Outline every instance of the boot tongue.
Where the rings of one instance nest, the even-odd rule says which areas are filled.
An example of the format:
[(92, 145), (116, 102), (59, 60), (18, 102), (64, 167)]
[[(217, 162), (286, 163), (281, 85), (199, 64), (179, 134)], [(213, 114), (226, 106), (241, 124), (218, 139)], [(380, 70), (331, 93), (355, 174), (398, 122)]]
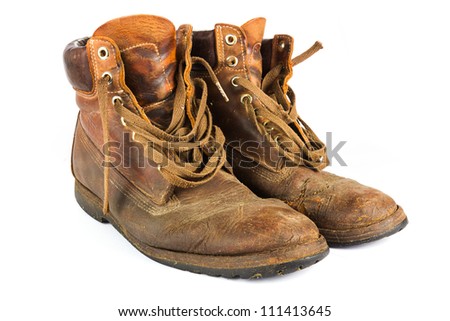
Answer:
[(140, 105), (143, 106), (160, 101), (166, 98), (171, 94), (175, 87), (175, 81), (174, 76), (176, 68), (176, 41), (175, 28), (171, 22), (163, 18), (149, 15), (135, 15), (112, 20), (101, 26), (95, 31), (94, 36), (104, 36), (112, 39), (119, 47), (125, 70), (125, 81), (127, 85), (132, 91)]
[(246, 46), (247, 58), (246, 63), (248, 68), (250, 81), (252, 81), (255, 85), (259, 86), (261, 85), (262, 71), (262, 58), (260, 49), (264, 34), (266, 19), (264, 18), (255, 18), (242, 25), (241, 28), (246, 38)]

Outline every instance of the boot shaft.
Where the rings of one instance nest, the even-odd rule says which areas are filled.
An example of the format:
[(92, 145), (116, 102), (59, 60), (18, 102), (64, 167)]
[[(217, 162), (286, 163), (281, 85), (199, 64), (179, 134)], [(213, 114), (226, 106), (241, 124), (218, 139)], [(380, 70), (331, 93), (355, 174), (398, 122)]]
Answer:
[(286, 35), (278, 35), (271, 39), (263, 39), (265, 19), (256, 18), (239, 27), (226, 24), (218, 24), (213, 31), (193, 32), (193, 55), (198, 55), (206, 59), (213, 65), (216, 75), (230, 98), (230, 102), (223, 102), (218, 98), (218, 94), (210, 80), (210, 103), (215, 122), (223, 130), (226, 137), (227, 149), (229, 161), (236, 164), (235, 168), (239, 167), (262, 168), (268, 171), (278, 171), (285, 167), (301, 165), (316, 168), (323, 168), (327, 162), (325, 147), (304, 121), (297, 116), (295, 105), (295, 96), (287, 84), (291, 76), (294, 63), (292, 59), (293, 45), (293, 38)]
[[(64, 53), (65, 66), (69, 80), (76, 91), (76, 99), (80, 109), (79, 124), (80, 130), (84, 131), (97, 149), (107, 158), (113, 158), (107, 164), (116, 169), (158, 204), (165, 204), (173, 193), (175, 186), (191, 187), (211, 179), (224, 163), (223, 138), (221, 131), (213, 126), (211, 116), (206, 107), (206, 88), (193, 84), (191, 79), (190, 34), (177, 48), (175, 27), (164, 18), (152, 16), (133, 16), (113, 20), (98, 28), (92, 37), (78, 40), (68, 45)], [(77, 162), (78, 156), (73, 155), (74, 167), (79, 166)], [(197, 91), (202, 98), (193, 103)], [(130, 121), (123, 117), (123, 113), (129, 115)], [(190, 33), (191, 29), (184, 27), (185, 32)], [(208, 144), (215, 149), (209, 150)], [(107, 108), (102, 110), (102, 104)]]
[(148, 105), (153, 103), (160, 102), (165, 99), (174, 92), (176, 86), (175, 79), (175, 73), (177, 64), (176, 59), (176, 37), (175, 28), (173, 24), (165, 18), (154, 16), (140, 15), (132, 16), (132, 20), (128, 17), (118, 18), (108, 22), (98, 28), (94, 33), (94, 37), (107, 37), (114, 40), (120, 51), (120, 55), (125, 68), (125, 82), (135, 96), (138, 103), (144, 108)]
[[(65, 64), (69, 80), (76, 91), (76, 100), (80, 109), (78, 131), (84, 131), (96, 150), (104, 154), (107, 149), (111, 149), (114, 159), (112, 165), (126, 177), (130, 178), (138, 188), (146, 192), (151, 200), (157, 204), (163, 204), (167, 202), (173, 191), (173, 187), (162, 175), (158, 169), (157, 164), (151, 163), (151, 159), (144, 161), (144, 152), (140, 146), (136, 152), (137, 143), (133, 141), (133, 132), (125, 127), (121, 118), (114, 110), (112, 102), (113, 98), (122, 100), (125, 106), (138, 109), (139, 106), (134, 95), (124, 82), (125, 76), (125, 71), (118, 46), (110, 38), (94, 37), (77, 41), (68, 45), (65, 51)], [(90, 172), (84, 166), (85, 162), (79, 162), (86, 157), (79, 154), (81, 149), (74, 149), (73, 160), (73, 172), (78, 173)], [(111, 78), (107, 92), (99, 93), (98, 84), (105, 75)], [(99, 105), (101, 98), (111, 102), (107, 114), (102, 116)], [(102, 117), (107, 117), (109, 141), (105, 141), (103, 133), (103, 124)], [(104, 195), (103, 186), (100, 190), (93, 190), (98, 195)], [(148, 188), (151, 183), (152, 189)]]
[[(209, 87), (210, 106), (215, 122), (225, 134), (227, 142), (227, 155), (230, 162), (246, 164), (252, 168), (257, 164), (263, 164), (271, 168), (278, 168), (282, 159), (276, 149), (273, 141), (269, 139), (260, 130), (256, 113), (245, 108), (245, 100), (251, 100), (255, 110), (261, 107), (260, 102), (244, 89), (236, 84), (235, 80), (239, 78), (249, 79), (256, 86), (261, 86), (262, 68), (261, 44), (263, 37), (265, 22), (265, 18), (256, 18), (239, 27), (227, 24), (217, 24), (212, 31), (193, 32), (193, 45), (192, 54), (206, 59), (214, 69), (216, 75), (230, 99), (227, 103), (220, 99), (220, 94), (207, 75), (200, 72), (195, 75), (203, 76)], [(250, 161), (242, 162), (241, 155), (245, 155)]]

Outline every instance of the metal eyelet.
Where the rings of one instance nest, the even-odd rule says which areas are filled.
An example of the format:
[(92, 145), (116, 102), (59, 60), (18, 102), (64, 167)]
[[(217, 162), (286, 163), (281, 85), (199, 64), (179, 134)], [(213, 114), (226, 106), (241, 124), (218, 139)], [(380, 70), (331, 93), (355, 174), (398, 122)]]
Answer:
[(124, 119), (124, 117), (122, 117), (120, 119), (121, 123), (125, 128), (127, 125)]
[(227, 36), (226, 34), (225, 40), (226, 44), (230, 46), (235, 45), (237, 42), (237, 38), (236, 36), (232, 34), (228, 34)]
[(266, 127), (269, 122), (270, 121), (266, 120), (263, 122), (263, 126)]
[(238, 58), (234, 56), (229, 56), (226, 60), (228, 66), (230, 67), (234, 67), (238, 65)]
[(214, 146), (212, 146), (208, 148), (208, 152), (211, 152), (209, 153), (214, 154), (217, 150), (218, 149)]
[(237, 79), (241, 78), (237, 76), (235, 76), (231, 79), (231, 83), (234, 87), (238, 87), (238, 84), (236, 83)]
[(109, 52), (107, 48), (105, 47), (100, 47), (98, 50), (98, 55), (101, 60), (106, 60), (109, 56)]
[(118, 102), (122, 104), (123, 104), (123, 101), (121, 97), (119, 96), (115, 96), (112, 98), (112, 102), (114, 105)]
[(279, 51), (283, 51), (286, 45), (284, 41), (280, 41), (278, 45), (278, 47)]
[(274, 139), (275, 143), (278, 144), (279, 144), (279, 140), (278, 142), (280, 136), (278, 134)]
[(135, 138), (136, 134), (133, 130), (132, 135), (132, 140), (135, 141), (136, 139)]
[(113, 80), (112, 74), (109, 72), (105, 72), (102, 74), (102, 78), (107, 78), (108, 80), (108, 84), (111, 84)]
[(242, 95), (240, 100), (241, 102), (241, 103), (245, 104), (245, 102), (246, 98), (251, 105), (253, 98), (250, 94), (245, 94), (243, 95)]

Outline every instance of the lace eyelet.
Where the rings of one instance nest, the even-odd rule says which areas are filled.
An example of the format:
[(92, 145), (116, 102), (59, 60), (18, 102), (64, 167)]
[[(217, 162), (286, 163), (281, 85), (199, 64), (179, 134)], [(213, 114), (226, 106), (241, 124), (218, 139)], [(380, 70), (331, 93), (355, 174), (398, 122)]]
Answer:
[(243, 95), (242, 95), (240, 100), (242, 104), (245, 104), (245, 100), (247, 100), (249, 104), (250, 103), (251, 104), (253, 100), (253, 97), (249, 94), (245, 94)]
[(113, 106), (114, 105), (117, 103), (123, 104), (123, 100), (122, 99), (120, 96), (114, 96), (112, 99)]
[(283, 51), (286, 45), (284, 41), (280, 41), (278, 45), (278, 47), (279, 51)]
[(231, 83), (234, 87), (238, 87), (238, 84), (235, 82), (241, 77), (237, 76), (235, 76), (231, 79)]
[(269, 122), (270, 121), (266, 120), (263, 122), (263, 126), (266, 127)]
[(236, 36), (232, 34), (228, 34), (225, 38), (225, 41), (227, 45), (232, 46), (236, 44), (237, 42), (237, 38)]
[(136, 141), (136, 134), (133, 130), (132, 135), (132, 140), (135, 141)]
[(279, 140), (280, 136), (278, 135), (276, 136), (275, 136), (274, 140), (276, 144), (280, 145), (279, 144)]
[(236, 67), (238, 65), (238, 61), (239, 61), (237, 57), (233, 56), (229, 56), (226, 60), (228, 66), (231, 67)]
[(106, 60), (109, 56), (109, 52), (107, 48), (105, 47), (100, 47), (98, 50), (98, 55), (101, 60)]
[(102, 78), (106, 79), (108, 80), (108, 84), (111, 84), (113, 80), (112, 74), (109, 72), (105, 72), (102, 74)]
[(121, 123), (125, 128), (127, 125), (124, 119), (124, 117), (122, 117), (120, 119)]

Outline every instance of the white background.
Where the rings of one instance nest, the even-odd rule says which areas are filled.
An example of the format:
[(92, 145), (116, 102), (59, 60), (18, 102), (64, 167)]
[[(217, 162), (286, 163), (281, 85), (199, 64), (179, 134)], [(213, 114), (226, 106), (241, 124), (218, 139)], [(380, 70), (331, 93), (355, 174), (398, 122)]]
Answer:
[[(80, 0), (76, 1), (10, 1), (2, 6), (0, 15), (1, 33), (1, 139), (1, 207), (0, 320), (117, 320), (117, 308), (186, 307), (247, 307), (257, 311), (262, 306), (331, 305), (332, 316), (323, 320), (425, 320), (448, 320), (448, 291), (449, 285), (448, 240), (450, 191), (448, 185), (450, 82), (450, 11), (443, 1), (225, 1), (221, 2), (205, 1)], [(325, 139), (325, 132), (332, 132), (335, 143), (341, 140), (349, 141), (340, 153), (349, 167), (332, 166), (329, 170), (378, 188), (393, 196), (409, 216), (410, 224), (403, 232), (375, 243), (350, 249), (333, 249), (324, 261), (303, 271), (272, 279), (253, 281), (216, 278), (184, 272), (155, 263), (142, 255), (110, 226), (97, 223), (80, 209), (73, 196), (73, 180), (70, 170), (70, 152), (77, 111), (73, 92), (63, 71), (62, 52), (67, 43), (77, 38), (90, 35), (98, 26), (115, 17), (139, 13), (157, 14), (168, 18), (177, 26), (190, 22), (196, 30), (211, 29), (217, 21), (239, 25), (256, 16), (267, 17), (266, 37), (287, 32), (295, 37), (297, 55), (316, 41), (321, 40), (326, 48), (296, 68), (291, 84), (297, 92), (299, 114)]]

